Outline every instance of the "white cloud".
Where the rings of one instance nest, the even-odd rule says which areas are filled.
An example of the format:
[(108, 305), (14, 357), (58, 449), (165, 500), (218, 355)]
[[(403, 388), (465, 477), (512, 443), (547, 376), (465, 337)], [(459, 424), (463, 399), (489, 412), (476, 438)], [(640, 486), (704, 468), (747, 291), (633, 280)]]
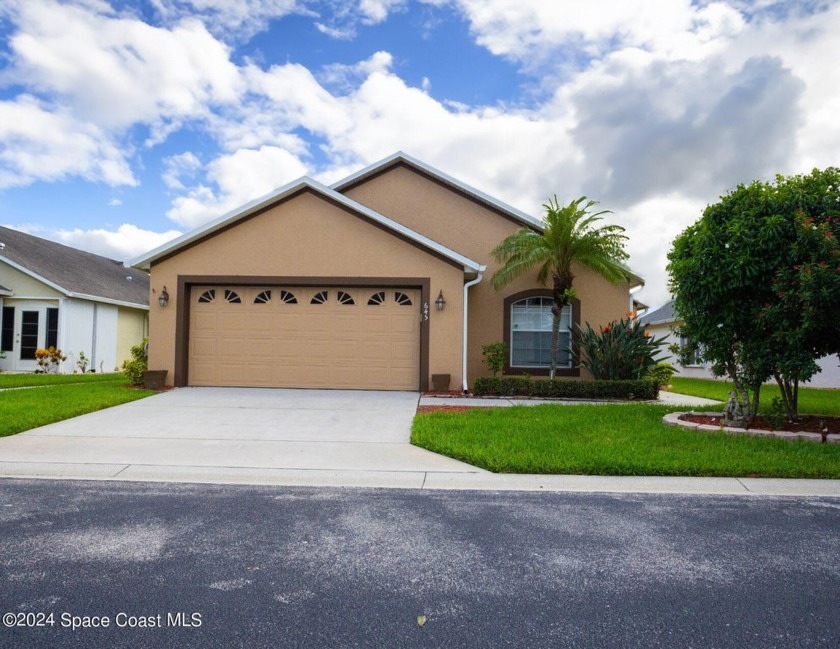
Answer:
[(359, 0), (358, 9), (362, 16), (362, 23), (369, 25), (384, 22), (390, 13), (405, 6), (407, 0)]
[(316, 28), (322, 33), (338, 40), (350, 40), (356, 37), (359, 24), (367, 26), (383, 23), (391, 13), (403, 11), (408, 4), (408, 0), (328, 0), (320, 3), (309, 3), (312, 7), (317, 9), (320, 20), (315, 23)]
[(7, 86), (24, 85), (29, 92), (0, 103), (0, 186), (22, 186), (38, 180), (54, 181), (73, 176), (114, 185), (137, 184), (127, 159), (133, 155), (132, 145), (124, 140), (129, 129), (137, 125), (149, 126), (150, 145), (160, 141), (188, 120), (210, 117), (214, 106), (230, 104), (239, 98), (241, 87), (239, 69), (229, 60), (230, 49), (213, 38), (199, 21), (185, 20), (169, 30), (151, 26), (135, 18), (120, 17), (104, 2), (64, 4), (49, 0), (29, 0), (4, 7), (16, 26), (9, 39), (10, 61), (0, 77), (0, 84)]
[(162, 176), (164, 183), (168, 188), (176, 190), (185, 190), (186, 186), (183, 184), (182, 179), (193, 179), (201, 166), (201, 163), (197, 156), (191, 152), (185, 152), (178, 155), (168, 157), (163, 160), (164, 166), (164, 172)]
[(107, 205), (113, 207), (121, 206), (123, 204), (122, 200), (117, 198), (113, 198), (108, 201)]
[(115, 145), (100, 128), (92, 124), (77, 121), (63, 109), (48, 109), (34, 97), (23, 95), (12, 101), (0, 101), (0, 188), (28, 185), (36, 180), (57, 181), (74, 175), (94, 182), (104, 182), (110, 185), (137, 185), (124, 152)]
[(295, 0), (150, 0), (164, 19), (179, 20), (186, 16), (199, 18), (215, 36), (223, 40), (247, 40), (255, 34), (266, 29), (271, 21), (293, 14), (314, 15), (307, 7), (308, 1), (299, 2)]
[(232, 154), (219, 157), (208, 165), (207, 180), (217, 187), (216, 191), (206, 185), (200, 185), (191, 189), (186, 196), (177, 197), (167, 215), (172, 221), (190, 228), (196, 227), (211, 219), (236, 208), (306, 174), (307, 168), (296, 156), (278, 147), (264, 146), (256, 150), (241, 149)]
[(81, 229), (65, 230), (58, 230), (48, 237), (66, 245), (114, 259), (125, 261), (132, 259), (169, 241), (183, 234), (175, 229), (164, 232), (153, 232), (131, 224), (122, 224), (116, 230), (98, 229), (85, 230)]
[(186, 20), (170, 29), (154, 27), (139, 20), (95, 13), (51, 0), (35, 0), (22, 4), (17, 19), (17, 30), (10, 39), (13, 62), (11, 76), (14, 80), (25, 81), (30, 88), (58, 97), (80, 120), (93, 122), (105, 129), (122, 129), (137, 123), (145, 123), (164, 129), (168, 121), (207, 115), (209, 104), (233, 102), (238, 99), (240, 91), (238, 68), (229, 60), (230, 50), (210, 35), (198, 20)]
[(721, 37), (735, 34), (743, 28), (744, 21), (739, 12), (721, 1), (701, 6), (687, 0), (646, 0), (642, 2), (629, 2), (625, 0), (602, 0), (598, 2), (582, 2), (572, 0), (454, 0), (469, 22), (477, 41), (495, 54), (509, 57), (529, 66), (551, 60), (558, 52), (567, 61), (578, 57), (578, 67), (585, 67), (589, 58), (598, 58), (612, 51), (633, 47), (648, 51), (668, 53), (671, 57), (694, 58), (702, 45)]

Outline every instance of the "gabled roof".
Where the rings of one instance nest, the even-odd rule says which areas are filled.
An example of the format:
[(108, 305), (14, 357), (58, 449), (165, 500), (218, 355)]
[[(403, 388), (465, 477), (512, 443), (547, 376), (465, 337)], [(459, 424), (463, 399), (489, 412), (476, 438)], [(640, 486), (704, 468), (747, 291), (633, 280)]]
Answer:
[(403, 152), (399, 151), (331, 185), (332, 189), (342, 193), (367, 180), (383, 173), (394, 167), (402, 165), (411, 168), (456, 191), (524, 225), (541, 231), (544, 227), (543, 221), (534, 217), (458, 180), (451, 176)]
[(12, 295), (13, 292), (9, 289), (4, 286), (0, 285), (0, 296), (7, 296)]
[(475, 273), (484, 271), (484, 266), (424, 236), (308, 177), (302, 177), (262, 197), (248, 203), (131, 261), (131, 266), (148, 270), (155, 261), (167, 257), (188, 246), (290, 197), (304, 191), (309, 191), (356, 214), (381, 226), (387, 230), (463, 267), (465, 273)]
[[(343, 193), (371, 178), (378, 176), (397, 166), (404, 166), (410, 168), (455, 191), (503, 216), (539, 232), (543, 231), (545, 226), (544, 222), (457, 179), (403, 152), (399, 151), (331, 185), (332, 189)], [(627, 268), (631, 275), (631, 286), (643, 286), (645, 280)]]
[(673, 299), (658, 309), (646, 314), (639, 320), (642, 325), (652, 325), (672, 323), (677, 321), (678, 317), (674, 308)]
[(66, 296), (140, 308), (148, 308), (149, 290), (149, 278), (147, 274), (126, 268), (122, 262), (80, 250), (4, 227), (0, 227), (0, 261), (49, 286)]

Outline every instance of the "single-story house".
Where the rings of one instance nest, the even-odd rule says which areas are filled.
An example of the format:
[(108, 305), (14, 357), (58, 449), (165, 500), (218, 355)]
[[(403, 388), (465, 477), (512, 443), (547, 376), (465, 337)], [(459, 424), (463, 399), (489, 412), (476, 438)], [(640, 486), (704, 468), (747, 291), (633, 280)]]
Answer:
[[(503, 239), (523, 227), (541, 231), (542, 222), (403, 153), (397, 153), (328, 187), (304, 176), (131, 262), (151, 274), (149, 369), (168, 370), (167, 383), (179, 386), (253, 386), (428, 390), (433, 375), (450, 375), (450, 389), (465, 389), (475, 377), (489, 373), (482, 359), (482, 346), (499, 341), (509, 342), (506, 374), (547, 375), (550, 355), (551, 292), (537, 281), (536, 271), (496, 292), (489, 281), (497, 266), (490, 253)], [(641, 278), (614, 286), (583, 267), (574, 269), (577, 298), (562, 318), (563, 336), (568, 341), (573, 323), (588, 321), (595, 325), (623, 317), (632, 307), (629, 292), (643, 285)], [(563, 356), (559, 375), (570, 379), (584, 376), (573, 350)]]
[(36, 349), (53, 346), (62, 350), (68, 359), (59, 366), (59, 372), (70, 373), (78, 369), (76, 363), (81, 353), (91, 361), (87, 369), (108, 372), (119, 368), (124, 360), (130, 358), (130, 347), (141, 343), (148, 331), (149, 278), (147, 273), (126, 267), (123, 263), (4, 227), (0, 227), (0, 350), (5, 356), (0, 362), (0, 371), (31, 372), (37, 370)]
[[(668, 346), (676, 345), (678, 349), (685, 346), (688, 342), (679, 332), (681, 321), (674, 308), (674, 301), (669, 301), (663, 306), (642, 316), (640, 321), (651, 335), (664, 338)], [(827, 356), (817, 360), (821, 370), (806, 384), (810, 387), (840, 388), (840, 359), (836, 356)], [(665, 353), (669, 356), (665, 360), (673, 365), (679, 371), (678, 376), (693, 378), (715, 378), (711, 371), (711, 364), (703, 361), (700, 357), (689, 359), (687, 365), (682, 365), (679, 361), (676, 354), (666, 348)]]

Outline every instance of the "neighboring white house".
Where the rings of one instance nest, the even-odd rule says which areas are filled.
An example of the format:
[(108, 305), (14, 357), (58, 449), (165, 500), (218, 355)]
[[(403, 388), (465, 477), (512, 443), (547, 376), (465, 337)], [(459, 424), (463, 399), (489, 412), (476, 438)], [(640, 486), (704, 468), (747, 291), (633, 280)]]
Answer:
[(60, 349), (68, 357), (59, 370), (68, 374), (77, 369), (76, 362), (82, 352), (90, 361), (88, 369), (109, 372), (119, 368), (130, 355), (131, 346), (139, 344), (148, 333), (149, 278), (147, 273), (125, 267), (123, 263), (46, 240), (0, 226), (0, 349), (6, 357), (0, 360), (0, 371), (31, 372), (37, 368), (35, 349), (53, 346)]
[[(676, 343), (678, 347), (683, 347), (688, 342), (679, 335), (679, 326), (681, 322), (674, 309), (674, 301), (670, 301), (658, 309), (645, 314), (639, 320), (650, 334), (657, 337), (664, 337), (668, 346)], [(821, 358), (818, 363), (821, 369), (806, 385), (810, 387), (833, 388), (840, 388), (840, 357), (832, 355)], [(682, 365), (671, 351), (666, 349), (667, 361), (673, 364), (678, 371), (677, 376), (695, 378), (713, 378), (710, 368), (711, 363), (703, 363), (699, 358), (693, 363)]]

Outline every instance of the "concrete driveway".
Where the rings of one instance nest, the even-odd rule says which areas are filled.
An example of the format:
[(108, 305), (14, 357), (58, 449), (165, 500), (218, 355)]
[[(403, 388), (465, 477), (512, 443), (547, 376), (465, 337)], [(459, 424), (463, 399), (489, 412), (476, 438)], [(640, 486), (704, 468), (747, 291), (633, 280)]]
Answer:
[(11, 476), (96, 478), (102, 479), (272, 483), (321, 485), (422, 487), (429, 473), (487, 473), (478, 468), (410, 445), (410, 428), (419, 398), (418, 393), (400, 392), (231, 388), (183, 388), (0, 439), (0, 475)]

